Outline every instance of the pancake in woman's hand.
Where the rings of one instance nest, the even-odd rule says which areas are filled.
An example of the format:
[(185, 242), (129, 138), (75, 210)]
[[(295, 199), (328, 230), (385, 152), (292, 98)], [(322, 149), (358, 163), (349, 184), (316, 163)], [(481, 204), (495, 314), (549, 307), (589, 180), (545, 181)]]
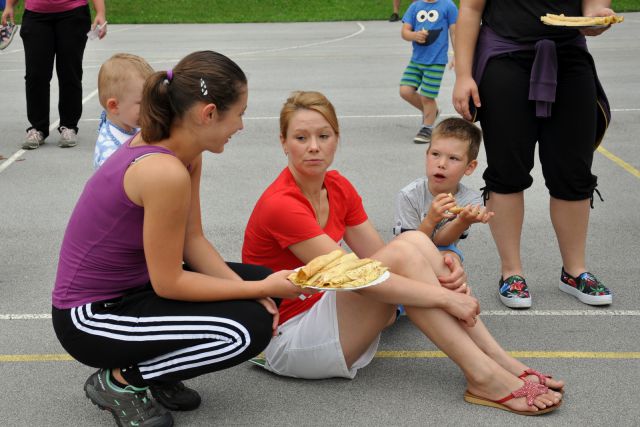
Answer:
[[(313, 259), (306, 265), (301, 268), (296, 272), (291, 274), (289, 278), (291, 280), (295, 283), (304, 282), (331, 263), (346, 254), (342, 250), (338, 249), (324, 255), (319, 256)], [(291, 279), (291, 276), (295, 276), (295, 279)]]
[(552, 14), (548, 14), (540, 18), (543, 23), (547, 25), (573, 27), (581, 27), (604, 26), (619, 23), (624, 21), (624, 17), (615, 15), (599, 17), (569, 16)]
[[(327, 254), (314, 259), (296, 272), (292, 273), (288, 278), (295, 284), (302, 287), (327, 288), (350, 288), (362, 286), (374, 280), (384, 273), (387, 269), (378, 261), (366, 258), (360, 259), (353, 253), (345, 254), (341, 251), (334, 251), (339, 253), (339, 257), (326, 262), (333, 257), (326, 257), (334, 253)], [(313, 275), (306, 277), (309, 271), (316, 271)], [(306, 269), (304, 276), (298, 273)], [(320, 265), (323, 265), (318, 269), (316, 268)], [(307, 268), (313, 264), (312, 268)]]

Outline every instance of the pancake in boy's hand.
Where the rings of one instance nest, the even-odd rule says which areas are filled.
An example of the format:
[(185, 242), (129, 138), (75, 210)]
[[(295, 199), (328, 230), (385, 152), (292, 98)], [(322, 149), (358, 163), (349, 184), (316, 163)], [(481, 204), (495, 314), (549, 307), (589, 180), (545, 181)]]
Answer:
[(456, 206), (447, 210), (451, 213), (452, 213), (456, 215), (460, 214), (464, 209), (464, 207)]

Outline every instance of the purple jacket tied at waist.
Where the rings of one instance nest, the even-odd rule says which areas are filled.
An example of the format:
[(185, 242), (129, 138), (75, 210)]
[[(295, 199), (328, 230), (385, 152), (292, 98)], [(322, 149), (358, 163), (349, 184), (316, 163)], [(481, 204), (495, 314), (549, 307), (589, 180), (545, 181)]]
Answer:
[[(575, 46), (588, 52), (585, 36), (581, 35), (569, 40), (557, 43), (547, 39), (540, 40), (535, 43), (521, 43), (502, 37), (497, 34), (486, 25), (482, 25), (480, 31), (476, 47), (473, 74), (474, 79), (479, 85), (488, 61), (492, 58), (502, 54), (520, 51), (536, 51), (530, 77), (529, 100), (536, 101), (536, 116), (541, 118), (550, 117), (552, 105), (555, 100), (557, 80), (558, 65), (556, 47)], [(610, 107), (606, 95), (598, 78), (593, 58), (589, 55), (595, 79), (599, 108), (598, 117), (596, 145), (600, 144), (611, 118)]]

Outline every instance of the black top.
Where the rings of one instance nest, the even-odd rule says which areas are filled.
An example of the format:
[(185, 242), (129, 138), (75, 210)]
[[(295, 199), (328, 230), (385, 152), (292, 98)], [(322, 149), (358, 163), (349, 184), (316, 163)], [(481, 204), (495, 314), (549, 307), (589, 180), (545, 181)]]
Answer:
[(575, 37), (579, 32), (575, 29), (545, 25), (540, 21), (540, 17), (548, 13), (557, 14), (563, 14), (567, 16), (582, 16), (582, 0), (486, 0), (485, 6), (482, 18), (483, 25), (487, 25), (500, 36), (519, 42), (531, 42), (543, 39), (559, 41)]

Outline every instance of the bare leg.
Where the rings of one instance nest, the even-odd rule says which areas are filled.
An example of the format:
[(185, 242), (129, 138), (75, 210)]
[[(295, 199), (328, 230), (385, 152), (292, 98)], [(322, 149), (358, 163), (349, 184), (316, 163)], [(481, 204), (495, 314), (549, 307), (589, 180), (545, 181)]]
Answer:
[(589, 199), (578, 201), (567, 201), (558, 199), (551, 197), (550, 202), (550, 214), (558, 242), (565, 270), (571, 275), (575, 277), (584, 272), (587, 271), (585, 263), (586, 241), (590, 210)]
[(398, 12), (399, 14), (400, 1), (401, 0), (393, 0), (393, 12), (397, 14)]
[(437, 104), (435, 99), (430, 98), (423, 96), (419, 96), (422, 104), (423, 118), (423, 125), (427, 126), (431, 126), (435, 123), (437, 112)]
[(446, 275), (451, 272), (444, 262), (442, 255), (435, 245), (432, 242), (424, 233), (417, 231), (408, 231), (401, 234), (394, 239), (399, 240), (403, 240), (409, 242), (415, 246), (415, 248), (422, 256), (426, 260), (437, 276)]
[(129, 384), (124, 378), (122, 375), (120, 368), (115, 368), (111, 369), (111, 375), (113, 375), (113, 378), (121, 384)]
[(421, 99), (422, 97), (417, 93), (417, 89), (411, 86), (400, 86), (399, 93), (402, 98), (417, 109), (422, 113), (423, 111), (423, 107)]
[[(505, 369), (518, 377), (522, 373), (529, 367), (511, 356), (500, 346), (482, 322), (479, 320), (474, 327), (467, 327), (463, 325), (470, 337), (480, 349)], [(435, 270), (436, 276), (441, 274), (438, 269), (442, 269), (447, 273), (448, 269), (444, 263), (440, 253), (427, 236), (419, 232), (406, 232), (395, 238), (409, 242), (415, 246), (416, 250), (420, 252), (424, 258), (428, 260), (429, 264), (437, 266)], [(547, 385), (554, 388), (561, 388), (565, 383), (554, 379), (547, 379)], [(526, 378), (531, 381), (538, 382), (537, 377), (533, 376)], [(419, 274), (417, 271), (411, 274)]]
[[(456, 363), (460, 366), (468, 381), (471, 393), (494, 400), (499, 399), (520, 387), (524, 383), (507, 370), (503, 368), (479, 348), (459, 321), (441, 309), (434, 309), (415, 307), (407, 307), (407, 312), (414, 324)], [(394, 311), (394, 305), (381, 302), (378, 298), (358, 298), (352, 293), (338, 294), (338, 313), (341, 341), (348, 365), (352, 364), (382, 329)], [(405, 276), (416, 279), (421, 279), (422, 283), (438, 286), (437, 278), (422, 256), (415, 249), (414, 245), (401, 240), (395, 240), (373, 256), (390, 267), (392, 271), (397, 270)], [(400, 280), (394, 281), (390, 279), (387, 283), (360, 291), (361, 296), (385, 294), (392, 298), (394, 294), (399, 295), (408, 292), (407, 288), (414, 286), (422, 287), (426, 285), (410, 280)], [(534, 401), (534, 407), (529, 407), (524, 399), (513, 399), (505, 404), (511, 408), (524, 411), (547, 407), (560, 401), (561, 395), (551, 391), (537, 397)]]
[(513, 275), (522, 275), (523, 272), (520, 253), (520, 249), (521, 235), (524, 217), (524, 193), (502, 194), (491, 192), (489, 199), (487, 201), (487, 208), (495, 213), (494, 220), (489, 222), (490, 228), (500, 256), (502, 277), (506, 278)]

